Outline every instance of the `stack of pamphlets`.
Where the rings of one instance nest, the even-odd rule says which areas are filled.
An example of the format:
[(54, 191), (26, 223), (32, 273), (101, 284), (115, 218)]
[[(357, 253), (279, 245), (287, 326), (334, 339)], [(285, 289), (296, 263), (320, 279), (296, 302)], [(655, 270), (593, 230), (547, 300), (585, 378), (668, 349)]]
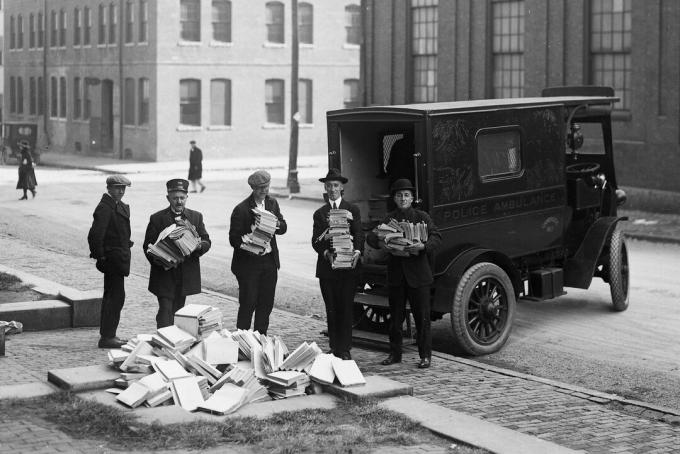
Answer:
[(163, 265), (166, 270), (177, 266), (198, 247), (201, 240), (194, 226), (188, 220), (187, 219), (183, 225), (172, 224), (159, 233), (156, 243), (148, 245), (147, 253), (157, 258)]
[(206, 305), (194, 304), (188, 304), (174, 313), (174, 324), (198, 339), (201, 339), (207, 336), (212, 332), (222, 329), (222, 313), (218, 308)]
[(306, 388), (310, 383), (310, 379), (309, 375), (303, 372), (293, 371), (276, 371), (266, 375), (265, 380), (268, 382), (267, 387), (269, 394), (276, 399), (284, 398), (302, 395), (306, 394)]
[(257, 207), (252, 209), (255, 217), (251, 233), (243, 235), (242, 240), (241, 248), (256, 255), (263, 255), (271, 251), (271, 247), (270, 242), (274, 235), (277, 228), (278, 218), (272, 213)]
[(382, 223), (375, 228), (374, 232), (385, 244), (389, 252), (394, 255), (403, 256), (411, 255), (405, 251), (405, 247), (418, 243), (426, 243), (428, 238), (427, 224), (423, 222), (415, 223), (404, 221), (398, 222), (394, 219), (390, 219), (388, 223)]

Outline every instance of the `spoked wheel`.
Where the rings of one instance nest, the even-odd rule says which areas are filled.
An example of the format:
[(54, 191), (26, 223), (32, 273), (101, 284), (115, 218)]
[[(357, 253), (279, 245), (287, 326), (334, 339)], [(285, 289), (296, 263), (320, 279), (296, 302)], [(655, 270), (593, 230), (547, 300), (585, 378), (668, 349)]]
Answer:
[(629, 304), (629, 267), (626, 243), (621, 230), (617, 225), (612, 233), (609, 244), (609, 259), (606, 268), (610, 291), (612, 299), (613, 309), (617, 311), (623, 311), (627, 309)]
[(509, 337), (516, 308), (516, 300), (513, 286), (509, 278), (503, 269), (492, 263), (482, 262), (470, 267), (463, 275), (456, 290), (451, 315), (451, 320), (456, 351), (460, 353), (472, 355), (484, 355), (498, 351), (505, 343)]
[(362, 304), (354, 304), (353, 313), (353, 328), (363, 330), (383, 333), (387, 333), (389, 328), (390, 316), (389, 308), (373, 306)]

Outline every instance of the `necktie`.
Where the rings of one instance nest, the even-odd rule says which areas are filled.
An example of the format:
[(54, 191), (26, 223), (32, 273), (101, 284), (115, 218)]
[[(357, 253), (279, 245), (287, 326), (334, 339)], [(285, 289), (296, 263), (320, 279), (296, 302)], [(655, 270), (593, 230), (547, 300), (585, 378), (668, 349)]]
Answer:
[(333, 202), (332, 204), (332, 208), (334, 209), (338, 209), (337, 208), (336, 202)]

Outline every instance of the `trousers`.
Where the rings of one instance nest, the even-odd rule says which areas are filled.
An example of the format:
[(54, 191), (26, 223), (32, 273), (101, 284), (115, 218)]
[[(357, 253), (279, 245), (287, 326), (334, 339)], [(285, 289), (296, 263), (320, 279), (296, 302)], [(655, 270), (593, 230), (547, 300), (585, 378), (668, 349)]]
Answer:
[(344, 273), (348, 276), (344, 276), (339, 279), (326, 279), (322, 278), (319, 280), (321, 293), (325, 304), (327, 320), (329, 343), (330, 349), (335, 353), (339, 354), (349, 352), (351, 348), (353, 309), (356, 280), (354, 275), (350, 273)]
[(250, 330), (253, 313), (255, 314), (253, 326), (253, 330), (257, 331), (261, 334), (266, 335), (269, 324), (269, 318), (273, 309), (278, 272), (275, 261), (272, 257), (267, 256), (265, 260), (261, 260), (257, 267), (253, 267), (246, 272), (239, 273), (236, 277), (239, 285), (239, 307), (237, 317), (237, 329)]
[(120, 314), (124, 304), (125, 299), (124, 276), (112, 273), (104, 273), (104, 293), (103, 293), (100, 319), (100, 336), (103, 338), (110, 338), (115, 337), (120, 318)]
[(173, 297), (162, 296), (158, 296), (159, 309), (156, 318), (157, 328), (167, 327), (174, 324), (174, 315), (176, 311), (184, 307), (186, 299), (186, 295), (183, 296), (181, 280), (175, 285)]
[(405, 310), (406, 300), (408, 299), (415, 320), (417, 335), (417, 342), (420, 358), (431, 357), (432, 342), (431, 331), (430, 306), (430, 286), (426, 286), (414, 288), (404, 285), (402, 286), (390, 286), (388, 294), (391, 320), (390, 318), (389, 332), (390, 348), (393, 354), (401, 357), (402, 347), (402, 327), (405, 314)]

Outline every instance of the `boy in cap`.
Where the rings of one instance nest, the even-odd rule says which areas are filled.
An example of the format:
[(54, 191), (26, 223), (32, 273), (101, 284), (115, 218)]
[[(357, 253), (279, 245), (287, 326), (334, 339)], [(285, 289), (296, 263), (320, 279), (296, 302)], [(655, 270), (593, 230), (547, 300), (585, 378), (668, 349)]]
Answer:
[(349, 222), (355, 253), (363, 251), (364, 236), (361, 225), (360, 210), (356, 205), (350, 203), (342, 197), (344, 185), (349, 180), (342, 175), (338, 169), (331, 168), (326, 177), (318, 179), (323, 184), (329, 201), (313, 213), (313, 225), (312, 246), (317, 253), (316, 276), (319, 280), (320, 288), (326, 309), (329, 343), (331, 353), (345, 360), (350, 359), (352, 322), (354, 297), (357, 281), (356, 269), (333, 269), (331, 265), (333, 254), (330, 239), (325, 238), (324, 233), (329, 226), (329, 215), (332, 209), (343, 209), (351, 212), (352, 218)]
[[(229, 234), (229, 240), (234, 250), (231, 266), (231, 270), (237, 279), (239, 286), (239, 308), (237, 318), (237, 329), (250, 329), (253, 312), (255, 315), (253, 329), (266, 336), (269, 323), (269, 317), (274, 306), (275, 289), (280, 266), (279, 253), (275, 236), (285, 234), (287, 230), (287, 225), (280, 211), (278, 202), (268, 195), (271, 177), (266, 170), (258, 170), (249, 176), (248, 181), (252, 191), (250, 195), (235, 207), (231, 215)], [(244, 235), (251, 233), (255, 217), (254, 208), (268, 211), (277, 217), (276, 230), (269, 243), (269, 249), (258, 255), (241, 248)]]
[(124, 277), (129, 275), (131, 254), (130, 249), (134, 243), (130, 240), (131, 234), (129, 206), (121, 201), (127, 188), (131, 183), (129, 179), (121, 175), (113, 175), (106, 178), (107, 191), (102, 197), (93, 214), (93, 222), (88, 235), (88, 241), (91, 257), (96, 259), (96, 268), (104, 274), (104, 289), (100, 319), (100, 339), (98, 343), (98, 348), (118, 348), (128, 341), (117, 337), (116, 333), (125, 299)]
[[(189, 181), (182, 179), (172, 179), (166, 182), (168, 207), (151, 215), (146, 231), (143, 247), (145, 254), (151, 265), (150, 276), (148, 290), (158, 298), (159, 308), (156, 318), (157, 328), (174, 325), (174, 313), (185, 305), (186, 296), (201, 293), (201, 281), (199, 257), (206, 253), (211, 247), (211, 242), (203, 221), (203, 215), (199, 212), (186, 208), (188, 193)], [(196, 229), (201, 241), (197, 249), (181, 263), (177, 267), (166, 270), (158, 260), (147, 252), (149, 244), (154, 244), (157, 240), (159, 233), (172, 224), (181, 225), (187, 221), (192, 224)]]

